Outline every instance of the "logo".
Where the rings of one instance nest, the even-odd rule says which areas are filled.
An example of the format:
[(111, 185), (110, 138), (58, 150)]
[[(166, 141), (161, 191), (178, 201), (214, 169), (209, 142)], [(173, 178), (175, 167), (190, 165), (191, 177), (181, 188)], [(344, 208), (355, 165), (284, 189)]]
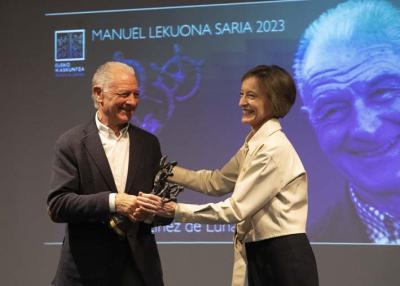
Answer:
[(75, 30), (65, 30), (55, 31), (54, 36), (54, 45), (55, 49), (54, 54), (54, 62), (55, 60), (54, 68), (55, 76), (59, 77), (72, 76), (74, 77), (79, 76), (84, 76), (85, 68), (82, 61), (86, 60), (85, 59), (85, 29), (77, 29)]
[(55, 62), (72, 61), (78, 61), (85, 60), (85, 32), (84, 28), (79, 30), (71, 30), (55, 31)]

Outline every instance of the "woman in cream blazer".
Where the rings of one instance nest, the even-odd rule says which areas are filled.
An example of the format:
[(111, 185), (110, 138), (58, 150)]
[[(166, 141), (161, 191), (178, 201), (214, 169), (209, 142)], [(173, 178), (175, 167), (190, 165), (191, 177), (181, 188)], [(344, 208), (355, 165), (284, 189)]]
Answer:
[(236, 223), (236, 230), (234, 241), (234, 264), (232, 285), (239, 286), (245, 285), (247, 271), (249, 286), (318, 286), (318, 278), (315, 260), (310, 244), (305, 233), (307, 214), (307, 176), (299, 156), (283, 132), (278, 118), (284, 117), (289, 111), (295, 100), (296, 90), (291, 76), (283, 69), (275, 65), (269, 66), (262, 65), (249, 70), (242, 78), (241, 94), (239, 105), (242, 110), (242, 123), (251, 125), (251, 130), (243, 145), (225, 166), (218, 170), (205, 170), (193, 171), (176, 166), (173, 170), (173, 176), (168, 179), (172, 182), (180, 184), (190, 189), (210, 195), (220, 196), (229, 193), (233, 194), (222, 202), (199, 205), (170, 202), (162, 203), (159, 197), (146, 194), (138, 198), (141, 207), (141, 211), (168, 217), (174, 217), (175, 221), (205, 223)]

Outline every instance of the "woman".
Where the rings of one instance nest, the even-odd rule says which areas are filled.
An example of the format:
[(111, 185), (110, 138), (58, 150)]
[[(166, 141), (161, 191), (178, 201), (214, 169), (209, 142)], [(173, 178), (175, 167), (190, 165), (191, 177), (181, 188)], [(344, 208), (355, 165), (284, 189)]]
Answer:
[(307, 213), (307, 179), (305, 170), (295, 150), (282, 131), (278, 118), (284, 117), (294, 103), (296, 95), (295, 85), (290, 75), (283, 69), (274, 65), (270, 66), (260, 65), (243, 74), (239, 105), (242, 110), (242, 123), (251, 125), (251, 130), (243, 145), (234, 156), (222, 169), (213, 171), (207, 170), (194, 171), (175, 166), (170, 181), (209, 195), (222, 195), (231, 192), (231, 197), (222, 202), (198, 205), (171, 202), (163, 203), (159, 197), (146, 194), (138, 198), (142, 211), (167, 217), (174, 217), (176, 221), (204, 223), (236, 223), (234, 267), (232, 285), (245, 285), (246, 264), (247, 266), (249, 286), (263, 285), (296, 286), (318, 286), (318, 279), (314, 255), (305, 233)]

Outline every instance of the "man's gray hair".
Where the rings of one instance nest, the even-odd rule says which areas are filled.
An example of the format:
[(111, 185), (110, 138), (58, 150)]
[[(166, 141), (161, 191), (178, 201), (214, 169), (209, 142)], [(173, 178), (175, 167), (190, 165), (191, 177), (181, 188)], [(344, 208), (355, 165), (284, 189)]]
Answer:
[(135, 75), (135, 73), (134, 69), (130, 66), (121, 62), (111, 61), (105, 63), (98, 67), (92, 78), (92, 97), (96, 110), (98, 106), (95, 95), (93, 92), (93, 88), (97, 86), (102, 88), (103, 89), (108, 88), (110, 82), (112, 81), (114, 73), (112, 72), (113, 68), (117, 68), (125, 69), (127, 73), (132, 73), (130, 74)]

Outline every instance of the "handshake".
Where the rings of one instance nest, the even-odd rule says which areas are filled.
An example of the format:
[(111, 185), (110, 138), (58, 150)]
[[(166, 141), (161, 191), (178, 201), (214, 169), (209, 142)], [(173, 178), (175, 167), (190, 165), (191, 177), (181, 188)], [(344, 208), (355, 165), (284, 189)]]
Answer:
[[(138, 196), (136, 196), (136, 206), (135, 211), (128, 216), (118, 213), (111, 216), (109, 222), (109, 227), (115, 231), (119, 236), (125, 236), (131, 221), (143, 221), (149, 223), (151, 223), (155, 215), (173, 218), (175, 210), (177, 197), (179, 193), (183, 191), (183, 187), (181, 186), (167, 181), (168, 177), (173, 176), (172, 169), (177, 165), (177, 161), (167, 162), (167, 156), (165, 155), (160, 159), (159, 169), (154, 180), (152, 192), (149, 194), (140, 192)], [(123, 194), (130, 197), (133, 196)]]

